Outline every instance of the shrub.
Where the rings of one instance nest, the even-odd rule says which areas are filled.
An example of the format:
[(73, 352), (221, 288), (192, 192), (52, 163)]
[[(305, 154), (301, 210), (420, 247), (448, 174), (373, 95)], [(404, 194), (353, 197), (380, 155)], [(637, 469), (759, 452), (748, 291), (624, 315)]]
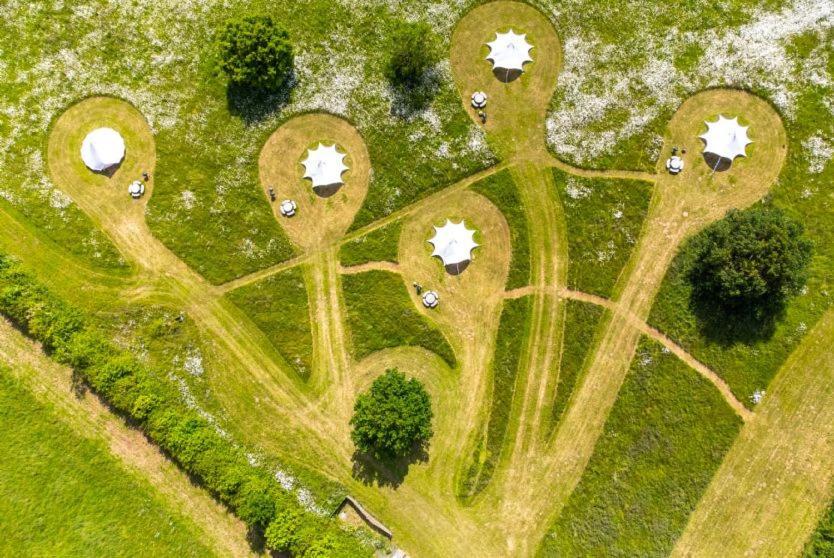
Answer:
[(220, 61), (220, 68), (228, 76), (231, 84), (273, 91), (280, 89), (287, 83), (293, 67), (293, 51), (287, 32), (276, 24), (270, 16), (249, 16), (228, 20), (216, 39)]
[(412, 88), (424, 82), (429, 69), (440, 61), (440, 52), (436, 38), (430, 26), (425, 23), (404, 23), (399, 25), (392, 35), (391, 53), (384, 73), (393, 86)]
[(151, 439), (186, 471), (231, 508), (234, 513), (258, 534), (284, 517), (277, 510), (295, 514), (299, 521), (285, 527), (297, 541), (292, 551), (297, 556), (317, 556), (329, 552), (331, 556), (369, 556), (371, 551), (331, 521), (307, 512), (295, 499), (287, 494), (267, 468), (250, 464), (244, 449), (223, 437), (208, 420), (182, 402), (176, 386), (164, 376), (156, 374), (129, 353), (119, 349), (88, 324), (84, 315), (56, 297), (0, 253), (0, 312), (44, 346), (56, 360), (68, 365), (117, 411), (135, 421)]
[(730, 211), (724, 219), (714, 224), (698, 238), (696, 246), (697, 256), (690, 275), (696, 297), (716, 300), (723, 309), (757, 314), (763, 311), (768, 312), (782, 306), (786, 298), (798, 292), (805, 283), (807, 267), (811, 259), (812, 245), (803, 235), (803, 225), (785, 216), (779, 209), (757, 207), (744, 211)]
[(432, 435), (431, 421), (433, 416), (429, 396), (422, 384), (415, 378), (408, 379), (396, 369), (390, 369), (374, 381), (369, 391), (358, 396), (354, 409), (354, 414), (350, 422), (353, 427), (352, 438), (359, 451), (386, 460), (407, 456), (412, 450), (426, 444)]

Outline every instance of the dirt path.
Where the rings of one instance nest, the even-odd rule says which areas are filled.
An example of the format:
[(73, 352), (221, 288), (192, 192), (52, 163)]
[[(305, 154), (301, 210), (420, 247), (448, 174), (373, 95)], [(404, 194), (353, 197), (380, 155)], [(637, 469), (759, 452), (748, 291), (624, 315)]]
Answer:
[(220, 556), (251, 556), (252, 552), (246, 538), (247, 532), (245, 525), (214, 500), (208, 493), (198, 487), (137, 430), (129, 428), (106, 408), (94, 394), (88, 392), (80, 396), (76, 394), (71, 369), (58, 364), (43, 354), (39, 347), (27, 339), (4, 320), (0, 320), (0, 360), (11, 368), (13, 374), (25, 384), (37, 398), (53, 406), (64, 421), (83, 437), (102, 440), (118, 460), (128, 469), (135, 472), (155, 489), (168, 507), (180, 511), (204, 533), (204, 541)]
[(339, 272), (343, 274), (356, 274), (374, 270), (386, 271), (398, 274), (402, 272), (399, 265), (396, 263), (384, 261), (374, 261), (352, 266), (339, 266)]
[(834, 494), (834, 352), (829, 348), (834, 335), (834, 310), (829, 310), (787, 360), (768, 388), (765, 398), (757, 407), (755, 416), (742, 430), (691, 517), (685, 531), (674, 550), (673, 556), (747, 556), (770, 557), (798, 556)]

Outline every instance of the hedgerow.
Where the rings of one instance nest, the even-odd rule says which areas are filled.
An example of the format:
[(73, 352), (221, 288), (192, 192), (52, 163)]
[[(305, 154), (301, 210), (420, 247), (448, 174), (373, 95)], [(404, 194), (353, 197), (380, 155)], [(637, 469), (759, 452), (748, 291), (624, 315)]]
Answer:
[(114, 409), (135, 424), (186, 471), (233, 511), (255, 533), (262, 533), (290, 512), (298, 515), (297, 533), (292, 545), (276, 549), (297, 556), (316, 556), (326, 547), (328, 556), (370, 556), (372, 552), (331, 520), (310, 513), (282, 488), (277, 479), (264, 467), (251, 464), (243, 449), (224, 438), (209, 421), (183, 403), (174, 385), (142, 364), (130, 353), (120, 349), (89, 323), (83, 314), (57, 297), (22, 270), (8, 257), (0, 255), (0, 312), (30, 337), (42, 343), (45, 350), (60, 363), (67, 365)]
[(510, 231), (512, 252), (510, 266), (506, 284), (507, 290), (525, 286), (530, 283), (530, 257), (529, 234), (524, 208), (516, 186), (508, 170), (504, 170), (472, 185), (472, 190), (486, 197), (499, 208), (507, 221)]

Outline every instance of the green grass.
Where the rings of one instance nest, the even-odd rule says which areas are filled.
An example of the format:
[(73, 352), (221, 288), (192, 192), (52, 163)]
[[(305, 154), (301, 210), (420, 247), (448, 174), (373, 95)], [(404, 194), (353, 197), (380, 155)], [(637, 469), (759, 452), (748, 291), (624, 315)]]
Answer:
[(567, 300), (564, 335), (557, 388), (551, 414), (552, 423), (555, 428), (565, 410), (582, 371), (585, 360), (594, 342), (594, 335), (598, 324), (604, 313), (602, 308), (593, 304), (576, 300)]
[(402, 225), (402, 221), (395, 221), (358, 238), (348, 241), (340, 247), (339, 258), (342, 265), (351, 266), (377, 261), (398, 262), (398, 244)]
[(825, 297), (809, 294), (825, 288), (817, 277), (812, 277), (807, 294), (798, 296), (790, 302), (782, 319), (777, 322), (771, 332), (760, 333), (761, 324), (757, 321), (751, 324), (741, 320), (714, 320), (699, 316), (691, 301), (692, 289), (688, 274), (695, 256), (692, 242), (686, 244), (671, 265), (653, 305), (649, 318), (649, 323), (669, 336), (699, 360), (711, 368), (725, 380), (738, 399), (748, 406), (752, 406), (751, 397), (756, 390), (764, 390), (787, 357), (799, 343), (805, 331), (809, 330), (829, 304)]
[(406, 288), (400, 276), (394, 273), (376, 270), (353, 275), (344, 275), (342, 280), (352, 352), (357, 360), (383, 349), (401, 346), (413, 346), (422, 347), (437, 354), (453, 368), (456, 363), (454, 352), (442, 333), (416, 310), (408, 295)]
[(568, 284), (570, 288), (602, 296), (610, 297), (617, 280), (638, 239), (651, 196), (651, 184), (641, 181), (582, 178), (568, 175), (554, 168), (553, 173), (557, 193), (564, 209), (568, 238), (568, 251), (571, 259), (568, 268)]
[(498, 464), (508, 428), (519, 370), (519, 363), (524, 342), (527, 337), (526, 332), (533, 298), (526, 296), (516, 299), (507, 299), (504, 303), (500, 320), (492, 366), (492, 395), (484, 439), (480, 440), (475, 449), (471, 464), (461, 481), (459, 495), (465, 501), (480, 493), (488, 484)]
[(312, 337), (308, 296), (303, 275), (302, 268), (293, 268), (273, 275), (256, 283), (241, 287), (228, 293), (227, 297), (255, 322), (276, 350), (297, 373), (303, 379), (307, 379), (312, 371)]
[(500, 209), (507, 221), (510, 229), (512, 252), (506, 286), (508, 290), (528, 285), (530, 281), (530, 257), (529, 234), (525, 214), (520, 196), (509, 170), (503, 170), (484, 179), (474, 184), (471, 189), (487, 198)]
[(823, 516), (820, 520), (816, 530), (806, 544), (803, 554), (804, 558), (829, 558), (834, 557), (834, 502)]
[(543, 556), (667, 556), (685, 525), (687, 520), (741, 426), (741, 422), (711, 384), (657, 344), (644, 338), (590, 461), (579, 484), (543, 543)]
[(201, 536), (196, 526), (162, 503), (154, 488), (123, 467), (100, 442), (81, 437), (62, 421), (57, 411), (35, 400), (30, 393), (13, 379), (8, 370), (0, 369), (0, 450), (5, 457), (0, 461), (0, 556), (131, 556), (137, 553), (155, 556), (207, 556), (213, 553), (200, 543)]

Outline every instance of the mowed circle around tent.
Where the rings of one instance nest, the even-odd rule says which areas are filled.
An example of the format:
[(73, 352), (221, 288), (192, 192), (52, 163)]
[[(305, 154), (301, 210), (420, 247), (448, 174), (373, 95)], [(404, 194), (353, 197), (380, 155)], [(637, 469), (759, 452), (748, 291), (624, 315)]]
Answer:
[[(485, 323), (497, 304), (501, 303), (505, 281), (508, 273), (511, 250), (509, 226), (500, 210), (483, 196), (469, 191), (462, 191), (444, 199), (443, 204), (431, 205), (411, 215), (403, 224), (398, 251), (401, 271), (412, 301), (419, 310), (441, 324), (445, 333), (460, 342), (474, 342), (470, 335)], [(448, 272), (439, 257), (432, 255), (434, 248), (428, 241), (435, 235), (435, 227), (442, 227), (448, 219), (454, 223), (463, 222), (467, 228), (475, 230), (474, 240), (479, 246), (472, 251), (471, 261), (461, 273), (455, 275)], [(412, 285), (416, 280), (424, 289), (438, 291), (440, 303), (436, 308), (427, 310)]]
[[(156, 155), (154, 138), (146, 119), (138, 110), (125, 101), (110, 97), (91, 97), (71, 106), (54, 122), (49, 138), (47, 152), (47, 162), (53, 181), (90, 215), (100, 219), (121, 219), (128, 218), (144, 219), (144, 208), (153, 190)], [(119, 164), (112, 167), (105, 173), (91, 171), (82, 158), (81, 149), (85, 138), (93, 131), (102, 128), (111, 128), (124, 139), (124, 157)], [(145, 184), (145, 196), (133, 200), (128, 193), (128, 187), (133, 181), (141, 179), (143, 171), (150, 173), (150, 179)]]
[[(370, 175), (370, 158), (364, 141), (356, 129), (343, 119), (328, 114), (306, 114), (292, 119), (280, 126), (269, 138), (262, 149), (259, 160), (260, 180), (267, 200), (270, 204), (275, 217), (295, 244), (304, 249), (327, 246), (337, 241), (349, 227), (366, 196)], [(302, 163), (308, 156), (308, 150), (316, 150), (320, 144), (328, 148), (335, 144), (337, 152), (345, 154), (344, 164), (349, 168), (340, 175), (344, 184), (323, 194), (315, 191), (310, 178), (304, 178), (306, 170)], [(297, 213), (291, 217), (281, 216), (280, 205), (287, 198), (297, 203)], [(273, 189), (275, 200), (271, 202), (269, 188)]]
[[(556, 86), (557, 77), (562, 65), (562, 51), (558, 36), (550, 21), (540, 12), (531, 6), (519, 2), (497, 1), (474, 8), (461, 19), (455, 27), (452, 36), (450, 57), (455, 83), (466, 111), (480, 125), (476, 112), (471, 107), (471, 95), (480, 90), (487, 94), (487, 120), (483, 128), (490, 134), (490, 142), (503, 157), (549, 157), (545, 142), (545, 129), (546, 113)], [(509, 82), (503, 81), (493, 73), (493, 62), (486, 60), (491, 51), (487, 44), (496, 40), (497, 36), (511, 30), (517, 34), (524, 34), (527, 42), (532, 45), (529, 55), (533, 62), (524, 63), (521, 75)]]

